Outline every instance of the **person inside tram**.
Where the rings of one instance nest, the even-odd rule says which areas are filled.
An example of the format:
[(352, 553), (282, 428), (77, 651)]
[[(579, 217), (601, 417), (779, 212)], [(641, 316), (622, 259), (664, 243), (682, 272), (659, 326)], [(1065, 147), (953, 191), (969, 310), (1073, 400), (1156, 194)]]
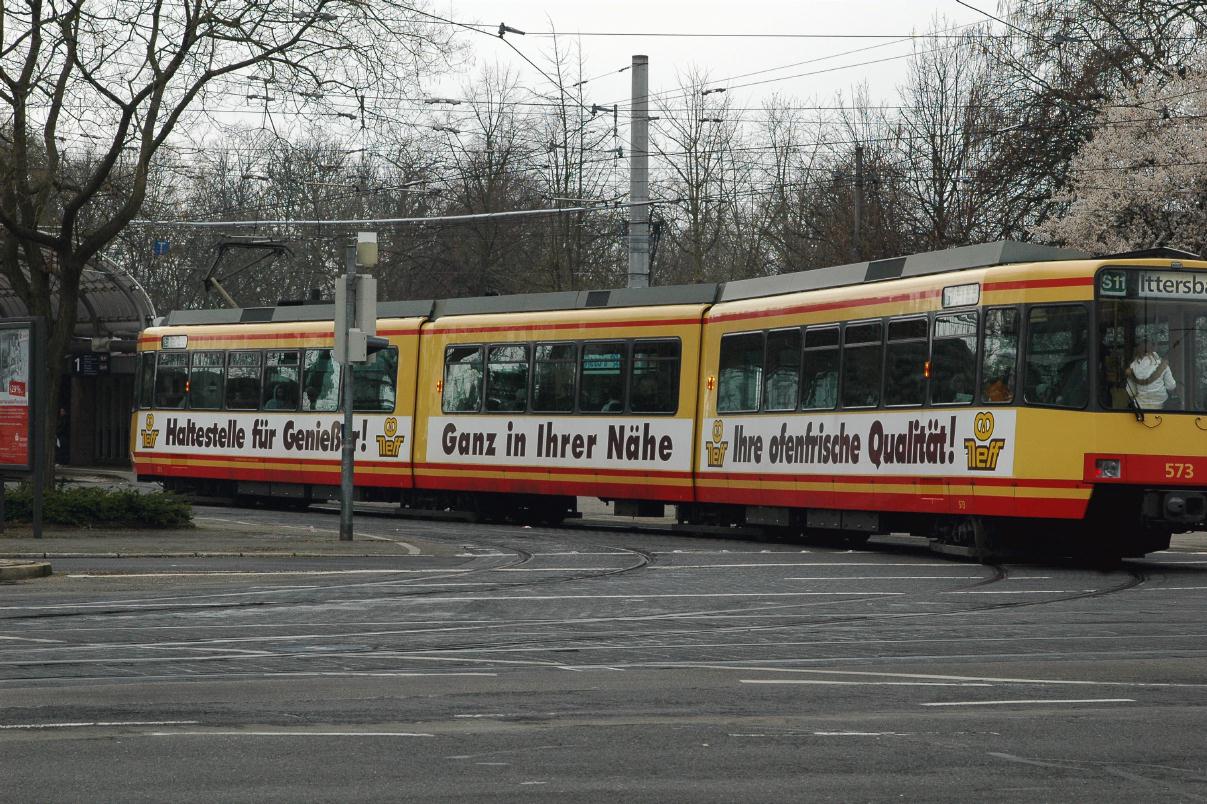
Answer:
[(277, 409), (289, 409), (293, 407), (288, 397), (288, 391), (283, 383), (279, 383), (273, 387), (272, 397), (266, 401), (264, 408), (268, 410)]
[(990, 379), (986, 384), (984, 390), (984, 397), (986, 401), (993, 402), (1007, 402), (1011, 401), (1013, 397), (1013, 393), (1005, 373), (1001, 373)]
[(321, 389), (317, 383), (312, 383), (307, 385), (304, 392), (305, 398), (304, 409), (310, 411), (317, 410)]
[(1167, 360), (1160, 357), (1148, 340), (1137, 341), (1134, 351), (1133, 359), (1126, 371), (1128, 392), (1141, 409), (1160, 409), (1164, 407), (1177, 385)]

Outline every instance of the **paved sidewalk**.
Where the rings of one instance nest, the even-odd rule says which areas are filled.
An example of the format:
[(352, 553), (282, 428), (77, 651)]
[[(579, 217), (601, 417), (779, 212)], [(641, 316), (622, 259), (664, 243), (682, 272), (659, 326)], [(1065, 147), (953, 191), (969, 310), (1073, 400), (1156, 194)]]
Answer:
[(304, 556), (437, 555), (452, 555), (460, 550), (459, 546), (410, 536), (391, 539), (367, 536), (361, 531), (373, 531), (372, 520), (357, 522), (357, 538), (349, 542), (338, 541), (338, 519), (323, 516), (314, 526), (286, 524), (271, 525), (240, 522), (237, 510), (228, 516), (197, 512), (193, 529), (164, 529), (70, 528), (47, 526), (42, 539), (34, 539), (29, 526), (9, 526), (0, 536), (0, 559), (5, 561), (90, 556), (131, 556), (154, 557), (187, 556)]

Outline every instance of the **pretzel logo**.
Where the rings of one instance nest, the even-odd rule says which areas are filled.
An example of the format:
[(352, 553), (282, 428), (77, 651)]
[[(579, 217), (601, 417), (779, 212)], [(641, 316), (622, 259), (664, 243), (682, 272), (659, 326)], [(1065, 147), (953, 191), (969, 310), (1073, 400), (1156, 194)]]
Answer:
[(706, 450), (708, 466), (714, 468), (723, 466), (728, 445), (728, 441), (723, 441), (724, 431), (723, 419), (715, 419), (712, 428), (712, 440), (704, 444)]
[(141, 440), (141, 445), (143, 449), (153, 449), (156, 445), (157, 439), (160, 431), (155, 428), (155, 420), (153, 414), (147, 413), (145, 420), (145, 428), (140, 432)]
[(376, 436), (379, 457), (399, 457), (402, 445), (405, 441), (405, 435), (398, 435), (398, 423), (396, 417), (387, 417), (384, 423), (384, 435)]
[(964, 438), (964, 447), (967, 459), (967, 469), (977, 471), (996, 471), (998, 462), (1006, 444), (1006, 438), (990, 439), (995, 429), (994, 414), (987, 411), (976, 413), (973, 423), (973, 438)]
[(994, 417), (992, 412), (980, 412), (976, 414), (974, 421), (974, 434), (977, 440), (984, 442), (989, 440), (993, 433), (995, 426)]

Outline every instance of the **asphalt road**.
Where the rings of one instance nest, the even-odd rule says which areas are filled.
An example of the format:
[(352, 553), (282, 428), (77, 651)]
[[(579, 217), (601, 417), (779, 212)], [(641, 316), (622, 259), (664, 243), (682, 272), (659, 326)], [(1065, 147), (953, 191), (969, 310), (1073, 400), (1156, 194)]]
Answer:
[(861, 551), (757, 540), (673, 536), (655, 531), (561, 530), (360, 517), (356, 546), (330, 555), (287, 548), (299, 533), (328, 533), (336, 521), (327, 513), (206, 509), (198, 513), (211, 528), (255, 528), (276, 536), (283, 551), (142, 552), (78, 551), (53, 559), (54, 577), (0, 586), (0, 801), (347, 801), (351, 800), (676, 801), (1130, 801), (1207, 800), (1207, 534), (1178, 538), (1173, 550), (1105, 572), (1063, 565), (983, 566), (937, 557), (909, 539), (878, 541)]

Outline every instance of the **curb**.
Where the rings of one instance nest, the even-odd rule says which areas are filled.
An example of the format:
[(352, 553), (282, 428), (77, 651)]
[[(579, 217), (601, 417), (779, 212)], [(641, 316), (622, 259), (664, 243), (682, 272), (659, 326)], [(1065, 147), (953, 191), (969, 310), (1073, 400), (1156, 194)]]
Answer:
[(51, 566), (49, 562), (41, 561), (0, 561), (0, 581), (22, 580), (49, 576), (51, 572)]

